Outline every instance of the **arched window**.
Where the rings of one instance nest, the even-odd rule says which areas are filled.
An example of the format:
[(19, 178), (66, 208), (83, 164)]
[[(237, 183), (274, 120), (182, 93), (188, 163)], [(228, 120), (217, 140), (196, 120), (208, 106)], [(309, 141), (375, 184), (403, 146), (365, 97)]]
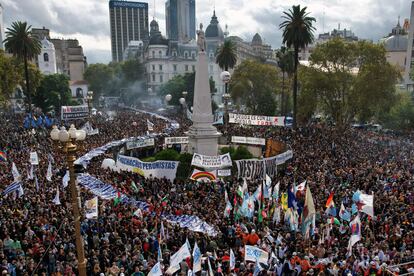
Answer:
[(189, 58), (188, 57), (188, 52), (186, 51), (185, 50), (184, 55), (185, 59)]
[(48, 62), (49, 61), (49, 57), (48, 53), (44, 53), (43, 58), (44, 58), (44, 62)]
[(81, 88), (77, 88), (76, 91), (76, 97), (79, 98), (83, 98), (83, 89)]
[(162, 55), (162, 51), (159, 51), (159, 56), (161, 59)]

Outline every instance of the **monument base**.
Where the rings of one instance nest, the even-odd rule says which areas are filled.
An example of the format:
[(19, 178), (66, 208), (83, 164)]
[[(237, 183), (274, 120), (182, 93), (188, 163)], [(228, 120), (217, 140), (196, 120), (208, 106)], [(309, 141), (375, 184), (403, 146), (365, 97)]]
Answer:
[(218, 138), (222, 135), (214, 126), (210, 125), (202, 125), (198, 124), (190, 127), (187, 133), (189, 137), (189, 141), (188, 152), (192, 154), (193, 153), (197, 153), (205, 155), (214, 156), (218, 155)]

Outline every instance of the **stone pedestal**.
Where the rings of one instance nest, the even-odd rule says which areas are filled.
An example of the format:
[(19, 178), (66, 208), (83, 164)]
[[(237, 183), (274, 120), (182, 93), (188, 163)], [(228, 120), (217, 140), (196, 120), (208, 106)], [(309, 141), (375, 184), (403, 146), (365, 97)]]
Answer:
[(195, 78), (194, 92), (193, 113), (192, 118), (193, 124), (187, 133), (189, 137), (189, 147), (188, 149), (190, 153), (197, 153), (212, 156), (216, 156), (218, 152), (218, 139), (221, 135), (213, 125), (214, 117), (212, 113), (211, 100), (208, 72), (208, 65), (206, 53), (203, 51), (199, 51)]

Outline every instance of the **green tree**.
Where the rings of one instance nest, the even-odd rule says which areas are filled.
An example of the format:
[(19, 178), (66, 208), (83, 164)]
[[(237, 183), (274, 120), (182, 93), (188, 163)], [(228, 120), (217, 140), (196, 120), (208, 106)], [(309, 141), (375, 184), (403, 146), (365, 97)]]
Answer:
[(283, 30), (283, 43), (287, 45), (288, 48), (293, 47), (294, 51), (294, 63), (293, 96), (293, 127), (296, 128), (297, 102), (297, 96), (298, 86), (297, 75), (299, 60), (299, 53), (300, 49), (305, 48), (308, 44), (312, 43), (314, 39), (313, 32), (315, 29), (312, 22), (316, 22), (315, 18), (309, 16), (309, 13), (306, 12), (307, 6), (301, 9), (300, 5), (292, 6), (292, 7), (288, 12), (284, 12), (284, 16), (281, 17), (285, 20), (280, 24), (279, 28)]
[(282, 81), (281, 102), (281, 115), (286, 115), (288, 111), (287, 109), (288, 105), (288, 91), (286, 91), (286, 83), (285, 85), (286, 73), (289, 78), (294, 72), (294, 53), (287, 48), (283, 46), (282, 46), (280, 50), (278, 51), (276, 55), (278, 60), (278, 66), (282, 72)]
[(71, 91), (69, 85), (69, 79), (66, 75), (62, 74), (51, 74), (53, 75), (48, 75), (43, 78), (38, 88), (36, 93), (34, 94), (33, 101), (35, 105), (42, 109), (43, 112), (50, 112), (53, 108), (56, 113), (59, 113), (61, 106), (71, 105), (72, 101)]
[(26, 84), (26, 92), (28, 100), (29, 106), (29, 113), (31, 113), (31, 90), (29, 74), (29, 69), (28, 62), (33, 59), (40, 54), (41, 50), (41, 45), (39, 41), (32, 35), (31, 30), (31, 26), (24, 22), (17, 21), (12, 23), (11, 27), (7, 29), (5, 42), (4, 40), (6, 50), (10, 52), (20, 60), (23, 60)]
[(138, 60), (136, 59), (132, 59), (134, 60), (129, 60), (125, 61), (120, 64), (122, 76), (121, 74), (120, 78), (123, 79), (128, 84), (132, 84), (138, 81), (142, 81), (144, 79), (145, 69), (144, 65)]
[(236, 48), (232, 40), (225, 40), (223, 44), (217, 49), (216, 62), (219, 66), (221, 68), (227, 72), (230, 68), (234, 68), (237, 62)]
[(238, 103), (246, 106), (250, 114), (259, 115), (269, 115), (267, 116), (275, 115), (277, 107), (276, 96), (278, 92), (277, 87), (279, 87), (279, 78), (278, 80), (279, 72), (277, 67), (267, 64), (263, 64), (257, 61), (249, 60), (245, 60), (234, 71), (230, 84), (231, 97)]
[(396, 102), (394, 106), (389, 110), (391, 112), (385, 113), (381, 121), (385, 127), (389, 129), (409, 131), (414, 129), (414, 105), (412, 100), (409, 94), (405, 91), (397, 94), (396, 98)]
[(1, 78), (0, 86), (0, 102), (7, 101), (15, 90), (18, 84), (22, 82), (22, 75), (20, 74), (18, 65), (15, 59), (10, 57), (7, 57), (1, 49), (0, 52), (0, 80)]
[(94, 92), (94, 99), (97, 100), (101, 95), (105, 95), (111, 85), (113, 81), (114, 75), (114, 68), (108, 65), (100, 63), (96, 63), (98, 64), (93, 64), (89, 65), (85, 71), (84, 76), (85, 80), (89, 83), (89, 89)]
[(387, 112), (392, 106), (395, 98), (395, 88), (399, 75), (397, 69), (386, 61), (385, 51), (383, 46), (365, 42), (350, 43), (338, 38), (319, 45), (315, 48), (310, 58), (310, 67), (300, 69), (300, 78), (302, 89), (299, 102), (306, 104), (306, 110), (302, 115), (310, 115), (314, 110), (318, 109), (330, 117), (341, 127), (347, 126), (355, 118), (365, 121), (376, 118), (381, 113)]

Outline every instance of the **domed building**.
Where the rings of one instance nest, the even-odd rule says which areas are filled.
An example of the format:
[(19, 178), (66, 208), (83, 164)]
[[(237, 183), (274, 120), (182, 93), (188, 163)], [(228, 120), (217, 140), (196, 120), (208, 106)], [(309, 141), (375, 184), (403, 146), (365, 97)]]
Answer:
[(158, 92), (161, 86), (175, 76), (193, 72), (195, 71), (197, 48), (196, 42), (192, 40), (186, 43), (183, 43), (166, 39), (160, 32), (158, 23), (155, 19), (150, 22), (150, 32), (149, 43), (145, 53), (148, 88), (151, 88), (153, 92)]
[(384, 38), (380, 41), (384, 46), (387, 52), (387, 61), (392, 64), (398, 66), (402, 73), (405, 69), (406, 61), (406, 55), (408, 43), (408, 36), (405, 31), (401, 26), (399, 22), (392, 30), (388, 37)]

